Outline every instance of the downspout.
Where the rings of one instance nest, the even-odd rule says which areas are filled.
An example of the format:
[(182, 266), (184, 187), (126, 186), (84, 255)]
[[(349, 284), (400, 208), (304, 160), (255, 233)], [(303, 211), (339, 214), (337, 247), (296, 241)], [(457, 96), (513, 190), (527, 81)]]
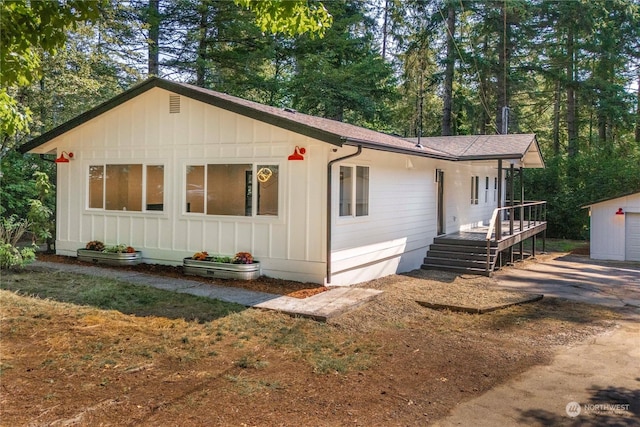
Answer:
[(326, 283), (331, 284), (331, 267), (332, 235), (332, 167), (334, 163), (358, 156), (362, 153), (362, 145), (357, 145), (357, 152), (329, 161), (327, 175), (327, 197), (326, 228)]

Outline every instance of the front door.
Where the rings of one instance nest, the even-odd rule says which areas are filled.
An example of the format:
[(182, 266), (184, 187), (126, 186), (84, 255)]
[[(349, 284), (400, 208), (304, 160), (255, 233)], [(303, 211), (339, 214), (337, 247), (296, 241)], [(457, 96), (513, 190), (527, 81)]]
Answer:
[(437, 192), (437, 234), (440, 235), (445, 234), (445, 229), (444, 206), (444, 172), (439, 169), (436, 170)]

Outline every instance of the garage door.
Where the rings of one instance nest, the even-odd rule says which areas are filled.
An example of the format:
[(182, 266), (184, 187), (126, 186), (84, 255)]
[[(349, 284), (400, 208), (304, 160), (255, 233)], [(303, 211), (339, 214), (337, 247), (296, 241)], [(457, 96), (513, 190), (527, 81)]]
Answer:
[(640, 213), (626, 213), (625, 218), (626, 223), (625, 230), (625, 238), (626, 242), (625, 257), (626, 260), (640, 261)]

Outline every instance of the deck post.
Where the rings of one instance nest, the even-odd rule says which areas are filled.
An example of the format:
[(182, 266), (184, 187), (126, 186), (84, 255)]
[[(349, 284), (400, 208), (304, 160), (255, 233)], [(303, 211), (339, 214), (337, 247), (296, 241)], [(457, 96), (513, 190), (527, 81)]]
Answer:
[[(499, 159), (498, 162), (498, 178), (497, 176), (498, 182), (497, 207), (499, 210), (502, 206), (502, 194), (503, 178), (503, 174), (502, 159)], [(503, 213), (499, 212), (496, 224), (495, 240), (498, 241), (502, 238), (501, 224), (502, 218), (502, 214)]]
[(533, 235), (535, 236), (532, 236), (532, 258), (535, 259), (536, 255), (536, 241), (537, 235)]

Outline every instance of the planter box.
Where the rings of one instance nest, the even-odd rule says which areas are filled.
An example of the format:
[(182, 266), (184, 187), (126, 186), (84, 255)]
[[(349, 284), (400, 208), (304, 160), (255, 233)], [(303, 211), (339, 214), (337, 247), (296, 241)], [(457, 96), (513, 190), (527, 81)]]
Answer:
[(225, 279), (252, 280), (259, 278), (261, 274), (260, 264), (257, 260), (250, 264), (239, 264), (225, 263), (203, 260), (197, 260), (190, 258), (183, 258), (183, 270), (184, 274)]
[(135, 265), (142, 262), (142, 254), (139, 250), (133, 253), (108, 253), (84, 249), (77, 249), (77, 258), (82, 261), (117, 266)]

